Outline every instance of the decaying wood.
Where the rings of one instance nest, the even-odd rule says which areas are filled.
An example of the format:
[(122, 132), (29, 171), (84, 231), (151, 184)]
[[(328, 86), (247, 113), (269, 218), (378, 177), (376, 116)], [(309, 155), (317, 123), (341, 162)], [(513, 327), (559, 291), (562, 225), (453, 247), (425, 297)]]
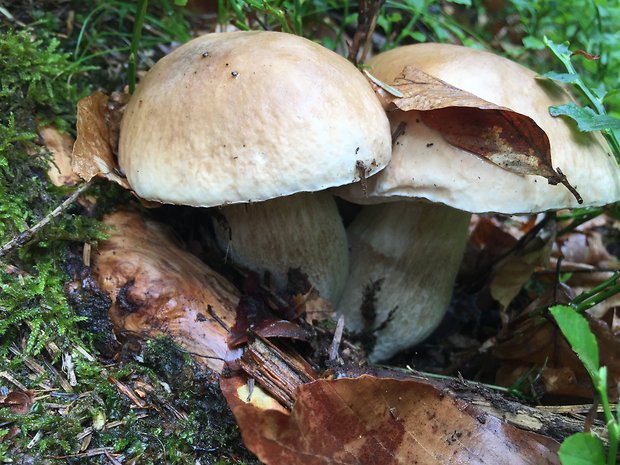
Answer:
[(258, 381), (268, 392), (289, 409), (293, 406), (295, 398), (294, 392), (296, 387), (314, 380), (318, 377), (313, 369), (299, 356), (293, 352), (285, 352), (266, 339), (254, 334), (249, 337), (250, 341), (246, 350), (239, 362), (242, 369), (250, 376)]
[[(486, 396), (469, 388), (464, 391), (456, 393), (459, 397), (476, 406), (489, 414), (501, 419), (512, 425), (521, 429), (538, 433), (555, 439), (559, 442), (571, 435), (584, 430), (585, 415), (581, 418), (573, 416), (569, 411), (560, 414), (542, 407), (531, 407), (515, 401), (508, 400), (498, 394), (485, 390)], [(607, 441), (607, 429), (601, 422), (597, 422), (590, 429), (605, 442)]]
[(111, 320), (117, 334), (133, 335), (144, 338), (163, 336), (170, 337), (191, 354), (198, 363), (219, 373), (228, 349), (226, 341), (235, 319), (235, 310), (239, 300), (239, 293), (228, 281), (182, 247), (168, 227), (144, 217), (133, 211), (119, 211), (105, 217), (104, 222), (112, 229), (108, 239), (101, 242), (92, 256), (92, 271), (102, 290), (109, 295), (113, 303), (109, 312)]

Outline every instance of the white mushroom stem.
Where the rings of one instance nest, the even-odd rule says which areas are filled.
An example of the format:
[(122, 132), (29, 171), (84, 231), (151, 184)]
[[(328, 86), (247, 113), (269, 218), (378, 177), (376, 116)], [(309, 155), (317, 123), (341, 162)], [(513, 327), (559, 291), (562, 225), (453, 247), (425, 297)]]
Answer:
[(237, 204), (222, 207), (220, 211), (227, 221), (226, 226), (215, 222), (215, 228), (218, 244), (224, 249), (231, 260), (247, 268), (262, 273), (269, 272), (271, 284), (279, 291), (284, 291), (287, 285), (289, 269), (297, 268), (307, 275), (309, 281), (319, 292), (321, 296), (332, 301), (334, 305), (338, 302), (346, 281), (349, 263), (346, 232), (333, 197), (324, 191), (313, 193), (301, 193), (257, 203)]
[[(378, 205), (365, 206), (348, 230), (349, 243), (351, 248), (349, 277), (337, 310), (345, 315), (345, 325), (351, 330), (358, 333), (370, 333), (377, 338), (368, 358), (374, 362), (386, 359), (401, 350), (412, 346), (426, 338), (439, 324), (446, 312), (466, 242), (471, 214), (439, 204), (416, 202), (395, 202)], [(369, 301), (367, 287), (375, 285), (374, 302)], [(362, 303), (366, 311), (362, 313)]]

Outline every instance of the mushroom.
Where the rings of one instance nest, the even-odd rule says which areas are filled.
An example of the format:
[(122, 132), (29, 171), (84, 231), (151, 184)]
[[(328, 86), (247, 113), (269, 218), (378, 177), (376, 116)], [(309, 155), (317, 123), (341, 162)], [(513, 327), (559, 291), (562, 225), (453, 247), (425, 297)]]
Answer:
[[(446, 312), (467, 236), (470, 213), (498, 212), (507, 214), (530, 213), (577, 206), (577, 201), (563, 185), (550, 185), (542, 177), (509, 172), (467, 151), (449, 144), (439, 132), (425, 125), (419, 112), (394, 110), (388, 113), (393, 130), (405, 128), (394, 144), (392, 159), (387, 168), (367, 180), (363, 187), (358, 183), (338, 189), (338, 194), (351, 201), (366, 204), (382, 204), (366, 206), (348, 229), (351, 252), (351, 269), (347, 284), (339, 305), (349, 329), (374, 335), (376, 342), (370, 353), (370, 360), (379, 361), (422, 341), (437, 327)], [(398, 48), (378, 55), (369, 61), (373, 75), (389, 85), (409, 65), (485, 100), (531, 117), (549, 138), (553, 165), (562, 169), (567, 178), (583, 197), (584, 206), (604, 205), (620, 199), (620, 177), (616, 161), (608, 152), (602, 136), (579, 133), (568, 120), (550, 117), (547, 107), (571, 101), (567, 92), (551, 82), (539, 79), (534, 72), (507, 59), (482, 51), (454, 45), (419, 44)]]
[(389, 122), (371, 87), (362, 74), (344, 58), (309, 40), (286, 33), (253, 31), (209, 34), (190, 41), (159, 61), (144, 77), (130, 101), (122, 121), (119, 151), (119, 164), (133, 190), (142, 198), (160, 202), (205, 207), (219, 206), (228, 226), (215, 225), (218, 240), (235, 262), (255, 270), (269, 273), (277, 290), (284, 290), (289, 269), (300, 268), (323, 296), (337, 303), (348, 273), (348, 252), (345, 231), (333, 197), (324, 189), (353, 182), (376, 172), (385, 166), (391, 155)]

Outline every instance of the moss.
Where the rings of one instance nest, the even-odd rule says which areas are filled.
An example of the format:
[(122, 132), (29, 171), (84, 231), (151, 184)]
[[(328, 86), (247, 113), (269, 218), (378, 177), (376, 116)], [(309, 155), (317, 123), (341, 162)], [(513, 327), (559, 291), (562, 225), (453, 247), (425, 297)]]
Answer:
[(79, 98), (78, 87), (70, 82), (74, 74), (86, 72), (87, 68), (70, 61), (70, 54), (59, 50), (60, 42), (43, 28), (38, 38), (26, 30), (15, 32), (9, 30), (0, 37), (0, 54), (3, 58), (3, 70), (0, 79), (0, 115), (19, 115), (18, 126), (33, 128), (34, 119), (44, 123), (51, 123), (65, 130), (71, 128), (75, 118), (72, 104)]
[[(0, 415), (4, 423), (18, 433), (9, 444), (3, 443), (0, 453), (15, 460), (33, 460), (37, 464), (47, 457), (63, 457), (62, 463), (100, 463), (97, 457), (87, 458), (78, 454), (84, 437), (89, 437), (89, 449), (109, 448), (110, 453), (123, 455), (126, 460), (137, 459), (140, 464), (194, 464), (199, 458), (205, 463), (240, 464), (258, 462), (243, 448), (237, 427), (218, 386), (208, 374), (196, 369), (188, 358), (182, 357), (173, 365), (187, 376), (182, 379), (183, 389), (179, 390), (177, 384), (170, 385), (155, 372), (164, 367), (170, 367), (168, 360), (161, 366), (148, 366), (132, 362), (107, 368), (75, 354), (75, 373), (79, 383), (73, 392), (63, 393), (52, 377), (43, 376), (33, 380), (24, 375), (21, 379), (29, 388), (36, 389), (42, 383), (54, 386), (50, 396), (44, 396), (32, 405), (27, 415), (18, 415), (0, 408)], [(34, 448), (25, 447), (37, 433), (41, 437)], [(179, 352), (166, 342), (156, 350)], [(124, 389), (133, 392), (139, 404), (129, 398), (120, 387), (120, 382)]]

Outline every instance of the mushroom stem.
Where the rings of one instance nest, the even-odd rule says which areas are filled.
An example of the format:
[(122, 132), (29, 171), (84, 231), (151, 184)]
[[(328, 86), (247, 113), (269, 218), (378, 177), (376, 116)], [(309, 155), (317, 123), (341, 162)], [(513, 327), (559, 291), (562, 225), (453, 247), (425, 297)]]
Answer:
[(365, 206), (348, 229), (350, 249), (350, 273), (338, 310), (345, 315), (345, 325), (354, 332), (373, 336), (377, 339), (369, 355), (369, 359), (374, 362), (385, 360), (399, 351), (422, 341), (438, 326), (447, 310), (458, 270), (464, 251), (471, 214), (444, 205), (416, 202), (395, 202), (386, 204)]
[(346, 232), (333, 197), (326, 192), (297, 194), (256, 203), (228, 205), (219, 209), (228, 224), (214, 223), (218, 244), (234, 262), (260, 273), (269, 272), (270, 282), (279, 292), (286, 291), (289, 269), (298, 269), (307, 275), (309, 281), (319, 292), (321, 296), (332, 301), (334, 305), (338, 302), (346, 281), (349, 263)]

